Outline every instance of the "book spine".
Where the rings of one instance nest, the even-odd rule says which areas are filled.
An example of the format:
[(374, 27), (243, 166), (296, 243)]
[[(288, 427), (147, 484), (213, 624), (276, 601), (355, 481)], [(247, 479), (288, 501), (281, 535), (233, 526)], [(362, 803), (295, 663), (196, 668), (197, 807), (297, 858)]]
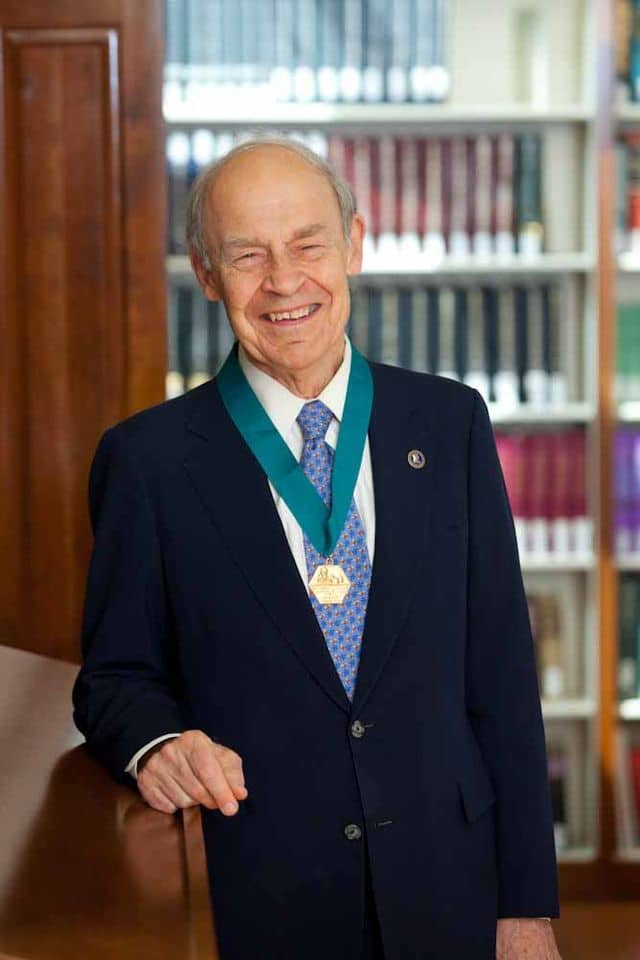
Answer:
[(492, 158), (493, 154), (491, 137), (485, 135), (479, 135), (476, 140), (474, 146), (475, 168), (475, 188), (472, 195), (474, 202), (474, 218), (473, 251), (475, 255), (481, 258), (491, 256), (494, 248), (491, 227), (492, 189)]
[(276, 101), (289, 101), (293, 98), (294, 84), (295, 28), (295, 0), (274, 0), (275, 46), (275, 65), (271, 73), (271, 88), (273, 96)]
[(638, 585), (636, 579), (621, 573), (619, 585), (618, 618), (619, 622), (618, 690), (618, 696), (620, 700), (635, 697), (638, 686), (638, 644), (637, 640), (639, 608)]
[(391, 102), (400, 103), (408, 100), (409, 88), (409, 73), (411, 50), (412, 0), (390, 0), (388, 27), (388, 64), (386, 72), (386, 99)]
[(382, 290), (375, 288), (370, 288), (369, 293), (369, 317), (368, 348), (367, 355), (369, 359), (379, 363), (382, 355), (382, 339), (383, 317)]
[(444, 167), (441, 141), (437, 139), (429, 139), (425, 144), (425, 196), (426, 200), (425, 217), (425, 233), (423, 239), (423, 251), (428, 265), (434, 265), (442, 260), (446, 251), (443, 216), (443, 181)]
[(518, 217), (518, 252), (525, 256), (537, 256), (543, 251), (543, 228), (541, 178), (541, 156), (542, 142), (539, 134), (528, 133), (521, 135), (518, 139), (517, 213)]
[(444, 287), (439, 290), (439, 342), (438, 359), (439, 365), (438, 374), (453, 379), (458, 379), (455, 354), (456, 338), (456, 327), (454, 294), (451, 288)]
[(293, 81), (295, 100), (299, 102), (309, 102), (316, 99), (317, 47), (316, 0), (297, 0), (296, 19), (296, 37), (297, 55)]
[(339, 82), (341, 98), (346, 102), (357, 102), (363, 98), (363, 19), (364, 15), (363, 0), (344, 0), (344, 44), (343, 63), (340, 70)]
[(398, 338), (399, 326), (398, 303), (398, 291), (392, 288), (385, 288), (382, 292), (382, 342), (380, 358), (383, 363), (397, 366), (399, 361), (399, 347)]
[(468, 142), (466, 138), (461, 136), (454, 136), (451, 141), (451, 230), (449, 238), (449, 252), (453, 257), (464, 258), (469, 256), (470, 250), (470, 239), (468, 227), (468, 212), (470, 200), (467, 153), (468, 149)]
[(412, 57), (412, 61), (409, 74), (409, 87), (411, 99), (415, 102), (425, 102), (430, 99), (431, 91), (431, 63), (433, 54), (432, 15), (432, 0), (415, 0)]
[(413, 314), (415, 294), (411, 288), (400, 288), (398, 292), (398, 362), (402, 368), (415, 369), (417, 359), (413, 344), (414, 322)]
[(397, 147), (399, 151), (399, 157), (396, 167), (398, 181), (396, 191), (399, 209), (398, 224), (398, 231), (400, 238), (400, 254), (404, 260), (418, 259), (421, 252), (421, 245), (418, 221), (420, 204), (419, 199), (419, 160), (418, 141), (412, 137), (405, 137), (397, 139)]
[(429, 99), (434, 102), (442, 102), (446, 100), (450, 89), (450, 75), (448, 67), (447, 46), (447, 15), (449, 7), (449, 0), (432, 0), (432, 21), (433, 39), (432, 54), (429, 73)]
[(499, 290), (497, 296), (497, 368), (494, 375), (493, 384), (496, 402), (502, 406), (509, 407), (517, 406), (520, 402), (516, 355), (515, 314), (514, 292), (512, 288), (505, 287)]
[(629, 61), (629, 81), (632, 102), (640, 102), (640, 0), (631, 0), (631, 31)]
[(496, 237), (495, 242), (496, 252), (500, 257), (511, 257), (515, 251), (514, 223), (515, 215), (514, 197), (515, 193), (515, 144), (513, 136), (504, 134), (497, 138), (495, 155), (496, 169), (496, 195), (495, 200), (496, 222)]
[(344, 11), (343, 4), (336, 4), (330, 0), (317, 0), (319, 6), (318, 15), (320, 50), (316, 84), (319, 100), (327, 102), (333, 102), (339, 99), (340, 91), (340, 78), (339, 69), (343, 59), (342, 44), (342, 39), (344, 35), (343, 18)]
[(394, 137), (387, 135), (382, 135), (377, 140), (380, 176), (380, 190), (379, 194), (380, 208), (380, 229), (378, 241), (378, 253), (382, 262), (397, 262), (398, 256), (398, 240), (396, 232), (396, 151)]
[(384, 98), (385, 45), (386, 9), (386, 0), (369, 0), (363, 4), (364, 20), (364, 59), (363, 82), (363, 99), (368, 102), (381, 102)]

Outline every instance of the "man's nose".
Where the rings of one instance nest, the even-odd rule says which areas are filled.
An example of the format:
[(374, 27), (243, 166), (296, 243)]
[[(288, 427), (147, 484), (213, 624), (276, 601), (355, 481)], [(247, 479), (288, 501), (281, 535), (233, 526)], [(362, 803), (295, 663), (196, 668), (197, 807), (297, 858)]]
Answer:
[(299, 266), (294, 263), (286, 256), (272, 257), (261, 287), (265, 292), (289, 295), (299, 288), (304, 278)]

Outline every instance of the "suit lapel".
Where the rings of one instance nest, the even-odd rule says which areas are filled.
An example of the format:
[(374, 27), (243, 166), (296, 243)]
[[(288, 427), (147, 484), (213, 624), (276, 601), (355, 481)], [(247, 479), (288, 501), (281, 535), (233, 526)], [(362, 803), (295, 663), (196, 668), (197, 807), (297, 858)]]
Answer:
[[(393, 374), (380, 365), (372, 364), (374, 379), (374, 400), (369, 433), (375, 505), (375, 548), (370, 591), (365, 621), (357, 680), (353, 702), (353, 714), (357, 715), (371, 692), (390, 654), (408, 613), (411, 600), (417, 587), (427, 543), (426, 536), (432, 500), (432, 448), (434, 431), (429, 421), (429, 411), (414, 409), (392, 381)], [(408, 461), (409, 451), (419, 449), (427, 459), (422, 469), (412, 468)]]
[[(383, 366), (373, 364), (374, 396), (369, 433), (375, 503), (376, 526), (374, 563), (353, 706), (348, 700), (293, 558), (264, 473), (227, 413), (213, 379), (188, 396), (188, 442), (184, 466), (211, 519), (225, 541), (229, 551), (267, 615), (329, 697), (347, 713), (357, 714), (376, 683), (407, 615), (424, 551), (431, 498), (430, 430), (424, 412), (412, 409)], [(406, 457), (411, 449), (420, 449), (426, 456), (426, 467), (418, 470), (411, 468)]]
[(191, 436), (184, 465), (207, 511), (225, 541), (229, 551), (266, 613), (315, 679), (340, 708), (348, 712), (350, 704), (336, 670), (291, 552), (264, 473), (227, 413), (213, 379), (192, 393), (187, 426)]

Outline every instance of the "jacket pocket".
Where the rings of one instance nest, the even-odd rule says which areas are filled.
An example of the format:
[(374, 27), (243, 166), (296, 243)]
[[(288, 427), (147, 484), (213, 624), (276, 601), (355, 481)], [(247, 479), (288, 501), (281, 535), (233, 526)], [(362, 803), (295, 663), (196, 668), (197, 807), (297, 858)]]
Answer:
[(490, 778), (482, 766), (475, 765), (466, 769), (457, 771), (456, 777), (462, 798), (463, 806), (467, 822), (471, 823), (481, 816), (496, 800), (495, 792)]

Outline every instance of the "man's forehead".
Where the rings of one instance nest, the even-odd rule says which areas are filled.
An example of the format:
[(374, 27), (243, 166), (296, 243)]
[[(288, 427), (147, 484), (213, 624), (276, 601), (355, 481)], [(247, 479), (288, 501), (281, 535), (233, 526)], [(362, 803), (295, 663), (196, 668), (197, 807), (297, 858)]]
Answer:
[[(222, 239), (223, 246), (228, 249), (236, 247), (254, 245), (261, 245), (265, 243), (265, 239), (260, 237), (259, 230), (251, 233), (243, 234), (232, 232), (225, 234)], [(329, 232), (329, 226), (326, 222), (320, 221), (315, 221), (303, 225), (293, 230), (284, 237), (287, 242), (302, 239), (320, 234), (325, 234)]]

